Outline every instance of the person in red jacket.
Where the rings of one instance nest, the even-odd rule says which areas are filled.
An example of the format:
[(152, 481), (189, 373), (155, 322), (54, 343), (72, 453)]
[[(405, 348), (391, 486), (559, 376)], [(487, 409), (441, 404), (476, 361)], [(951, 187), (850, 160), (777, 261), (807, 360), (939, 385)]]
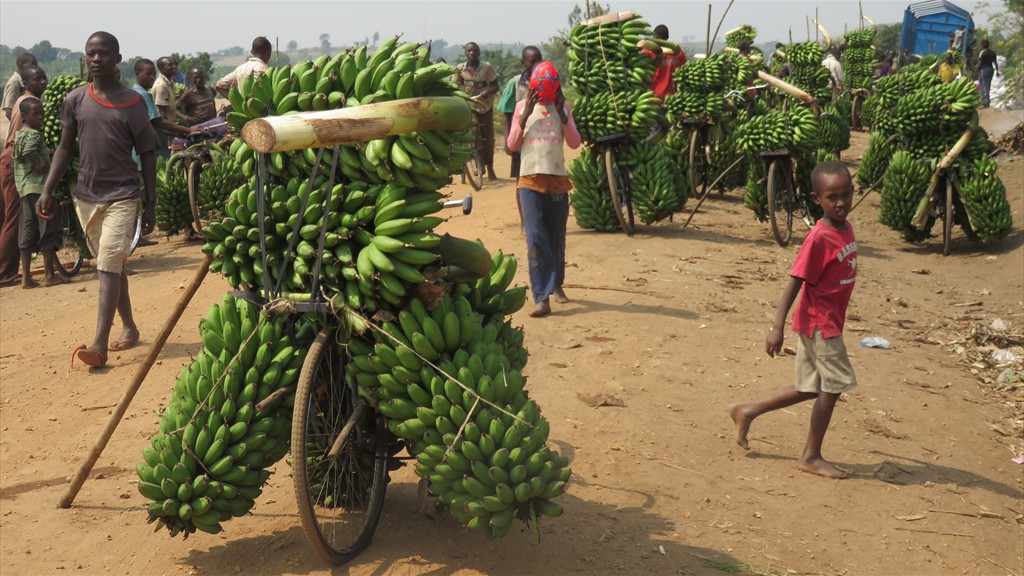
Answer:
[[(654, 74), (650, 89), (659, 98), (663, 100), (667, 95), (677, 93), (672, 78), (672, 73), (686, 62), (686, 57), (681, 47), (676, 54), (654, 53), (648, 50), (642, 50), (654, 59), (657, 67)], [(653, 30), (654, 39), (668, 40), (669, 34), (668, 27), (661, 23)]]

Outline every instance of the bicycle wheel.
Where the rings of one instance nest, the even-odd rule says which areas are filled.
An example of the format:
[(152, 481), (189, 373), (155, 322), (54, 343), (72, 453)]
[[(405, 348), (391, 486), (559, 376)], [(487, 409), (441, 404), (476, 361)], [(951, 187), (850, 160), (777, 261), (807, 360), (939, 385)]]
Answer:
[(945, 208), (943, 219), (943, 255), (948, 256), (951, 250), (952, 234), (954, 215), (953, 203), (954, 189), (951, 177), (947, 176), (946, 181)]
[(142, 235), (142, 224), (143, 214), (141, 206), (136, 218), (136, 222), (130, 246), (129, 254), (133, 253), (137, 247)]
[(203, 228), (206, 224), (202, 219), (199, 208), (200, 176), (202, 169), (202, 165), (198, 160), (194, 160), (188, 165), (186, 175), (189, 200), (192, 215), (196, 231), (201, 234)]
[(708, 166), (707, 157), (704, 149), (706, 145), (706, 136), (701, 129), (697, 128), (692, 131), (689, 146), (689, 179), (691, 195), (696, 196), (703, 196), (706, 191), (708, 182), (707, 177), (707, 170)]
[[(767, 179), (767, 199), (769, 218), (773, 234), (778, 244), (783, 247), (787, 246), (792, 236), (793, 208), (792, 196), (793, 197), (792, 183), (778, 160), (772, 160), (769, 169)], [(779, 225), (784, 223), (784, 229)]]
[(70, 278), (80, 271), (85, 258), (84, 235), (81, 231), (77, 215), (70, 198), (65, 205), (60, 208), (63, 219), (62, 225), (63, 229), (62, 242), (56, 253), (55, 264), (57, 270), (62, 276)]
[(862, 129), (861, 121), (862, 119), (862, 113), (863, 97), (859, 94), (854, 94), (851, 102), (850, 123), (852, 130), (858, 130)]
[(464, 181), (468, 182), (474, 191), (479, 191), (482, 186), (482, 180), (477, 175), (475, 169), (471, 168), (471, 164), (475, 164), (475, 159), (471, 158), (463, 167), (463, 177)]
[[(294, 483), (300, 518), (309, 542), (319, 555), (332, 564), (342, 564), (352, 559), (369, 545), (382, 512), (387, 480), (387, 444), (375, 424), (374, 413), (344, 382), (345, 351), (336, 341), (336, 329), (323, 329), (310, 347), (297, 384), (291, 439)], [(347, 431), (346, 443), (335, 458), (328, 458), (328, 452), (343, 429)]]
[(622, 229), (627, 235), (632, 235), (634, 231), (634, 220), (631, 201), (628, 195), (628, 183), (617, 166), (614, 157), (614, 152), (611, 147), (605, 150), (605, 165), (610, 194), (615, 213)]

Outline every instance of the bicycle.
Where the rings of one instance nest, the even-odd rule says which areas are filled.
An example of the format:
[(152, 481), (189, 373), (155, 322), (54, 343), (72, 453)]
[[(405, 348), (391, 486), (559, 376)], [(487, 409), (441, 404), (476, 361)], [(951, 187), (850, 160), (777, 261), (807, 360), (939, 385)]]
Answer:
[[(311, 343), (296, 383), (290, 442), (293, 480), (302, 527), (313, 549), (326, 561), (336, 565), (348, 562), (369, 546), (381, 516), (390, 472), (412, 457), (397, 455), (407, 445), (387, 429), (387, 420), (358, 395), (355, 379), (346, 373), (348, 358), (347, 344), (350, 333), (344, 321), (326, 323)], [(317, 250), (314, 277), (309, 294), (281, 294), (279, 285), (264, 294), (238, 293), (234, 295), (262, 305), (275, 296), (289, 301), (282, 313), (312, 313), (334, 318), (345, 314), (318, 289), (319, 270), (322, 264), (326, 228), (322, 228)], [(481, 277), (442, 257), (440, 264), (449, 280), (461, 275), (460, 281), (475, 280)], [(472, 194), (460, 200), (445, 202), (444, 208), (461, 208), (464, 215), (472, 212)], [(265, 204), (267, 190), (257, 189), (257, 204)], [(330, 193), (321, 202), (325, 211), (330, 202)], [(449, 239), (475, 246), (472, 241)], [(327, 189), (333, 189), (333, 175)], [(334, 147), (336, 165), (338, 152)]]
[(462, 174), (462, 180), (464, 183), (468, 181), (473, 190), (478, 191), (483, 187), (485, 168), (482, 152), (480, 125), (482, 114), (486, 112), (484, 106), (479, 102), (479, 98), (475, 96), (466, 100), (474, 114), (474, 122), (472, 130), (474, 137), (471, 155), (463, 167)]
[(863, 107), (864, 101), (870, 94), (869, 89), (859, 88), (851, 91), (850, 126), (852, 130), (860, 130), (864, 129), (863, 120)]
[(960, 223), (968, 236), (973, 236), (974, 232), (972, 228), (960, 195), (960, 183), (954, 170), (941, 166), (937, 166), (936, 171), (934, 188), (930, 188), (926, 209), (918, 212), (912, 225), (922, 231), (931, 218), (937, 218), (943, 221), (942, 235), (943, 243), (943, 256), (947, 256), (951, 253), (952, 243), (952, 231), (955, 223)]
[(685, 118), (680, 121), (690, 133), (688, 149), (688, 177), (691, 195), (698, 195), (702, 196), (706, 193), (709, 184), (708, 177), (708, 169), (710, 165), (710, 126), (706, 119)]
[(628, 145), (628, 136), (624, 133), (618, 133), (597, 138), (594, 144), (595, 153), (604, 157), (606, 176), (609, 187), (610, 195), (616, 216), (623, 231), (628, 235), (633, 235), (635, 228), (635, 220), (630, 187), (630, 177), (627, 169), (620, 166), (616, 159), (616, 152), (619, 147)]
[(226, 152), (214, 141), (215, 136), (209, 132), (204, 130), (190, 134), (185, 137), (186, 147), (172, 155), (168, 167), (176, 162), (186, 162), (186, 180), (189, 198), (189, 202), (194, 224), (195, 232), (201, 234), (203, 227), (209, 224), (210, 219), (201, 207), (200, 188), (200, 179), (202, 171), (218, 161), (220, 157), (226, 156)]
[(781, 247), (787, 246), (792, 236), (793, 217), (795, 212), (810, 229), (812, 225), (808, 206), (804, 197), (797, 189), (794, 179), (793, 153), (787, 150), (782, 151), (766, 152), (760, 153), (761, 160), (768, 163), (766, 189), (769, 218), (774, 238)]

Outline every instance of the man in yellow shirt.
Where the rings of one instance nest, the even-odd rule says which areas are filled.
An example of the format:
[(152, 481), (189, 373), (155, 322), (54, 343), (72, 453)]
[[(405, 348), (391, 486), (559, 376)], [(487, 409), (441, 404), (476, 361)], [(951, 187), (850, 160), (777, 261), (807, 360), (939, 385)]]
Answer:
[(960, 74), (960, 68), (954, 63), (952, 54), (947, 53), (941, 65), (940, 65), (938, 73), (943, 83), (949, 83)]

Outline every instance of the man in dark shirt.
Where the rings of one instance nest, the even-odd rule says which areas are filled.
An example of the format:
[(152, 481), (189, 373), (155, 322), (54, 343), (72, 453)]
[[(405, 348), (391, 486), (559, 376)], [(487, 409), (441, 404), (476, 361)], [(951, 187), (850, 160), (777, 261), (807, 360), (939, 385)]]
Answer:
[[(107, 32), (96, 32), (86, 41), (85, 56), (93, 81), (71, 92), (66, 99), (61, 117), (63, 132), (41, 195), (36, 206), (37, 213), (46, 220), (53, 217), (53, 194), (70, 163), (76, 139), (79, 143), (80, 163), (75, 191), (76, 209), (90, 249), (95, 256), (99, 279), (99, 304), (97, 328), (93, 342), (74, 351), (77, 358), (91, 367), (105, 367), (109, 350), (124, 350), (138, 343), (140, 333), (133, 319), (125, 264), (129, 253), (141, 196), (145, 194), (142, 223), (142, 234), (151, 233), (155, 224), (155, 195), (156, 185), (155, 152), (157, 140), (149, 119), (146, 107), (138, 93), (116, 81), (117, 66), (122, 60), (117, 39)], [(124, 327), (119, 337), (110, 343), (109, 339), (115, 313), (121, 317)], [(142, 184), (132, 155), (133, 147), (141, 158)]]
[(981, 43), (982, 50), (979, 54), (978, 63), (975, 69), (975, 74), (978, 79), (981, 93), (982, 104), (982, 108), (987, 108), (990, 104), (990, 91), (993, 75), (999, 76), (998, 65), (996, 55), (989, 47), (989, 41), (984, 39)]
[(192, 68), (189, 74), (193, 87), (185, 91), (178, 100), (177, 107), (186, 117), (189, 125), (194, 126), (211, 120), (216, 117), (216, 108), (215, 101), (217, 94), (211, 87), (207, 86), (204, 71), (199, 68)]

